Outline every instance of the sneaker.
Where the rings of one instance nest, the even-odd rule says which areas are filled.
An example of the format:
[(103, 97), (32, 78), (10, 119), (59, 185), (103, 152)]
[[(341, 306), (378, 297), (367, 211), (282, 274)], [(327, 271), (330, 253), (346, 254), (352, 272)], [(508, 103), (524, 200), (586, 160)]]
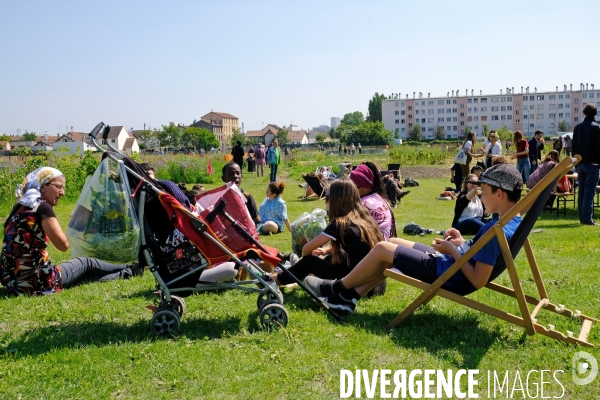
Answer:
[(410, 193), (410, 191), (403, 191), (402, 193), (398, 194), (398, 199), (402, 199), (402, 198)]
[(289, 259), (290, 266), (292, 266), (296, 264), (300, 259), (295, 253), (291, 253), (293, 254), (290, 254)]
[(327, 297), (321, 299), (327, 306), (335, 310), (343, 311), (349, 313), (354, 313), (357, 304), (357, 300), (353, 298), (348, 300), (338, 293), (337, 295), (331, 295)]
[(132, 276), (142, 276), (144, 272), (144, 268), (139, 266), (139, 262), (135, 262), (127, 266), (131, 271), (132, 272)]
[(314, 292), (317, 296), (321, 297), (325, 297), (333, 294), (332, 286), (335, 281), (333, 280), (326, 280), (319, 278), (315, 276), (309, 276), (304, 279), (304, 284)]

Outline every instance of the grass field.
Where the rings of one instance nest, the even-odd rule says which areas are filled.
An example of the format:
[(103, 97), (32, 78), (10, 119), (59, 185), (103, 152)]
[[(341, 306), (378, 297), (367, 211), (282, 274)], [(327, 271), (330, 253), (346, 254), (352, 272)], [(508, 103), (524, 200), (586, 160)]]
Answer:
[[(187, 298), (187, 310), (181, 321), (181, 330), (172, 338), (155, 338), (150, 331), (151, 312), (143, 307), (153, 302), (154, 278), (147, 272), (143, 277), (125, 281), (83, 285), (51, 296), (36, 298), (8, 298), (0, 290), (0, 359), (4, 366), (0, 371), (0, 398), (149, 398), (330, 399), (340, 397), (340, 369), (407, 369), (478, 369), (480, 399), (488, 397), (488, 370), (502, 377), (509, 371), (509, 392), (515, 399), (529, 396), (540, 398), (540, 370), (564, 370), (556, 373), (560, 386), (550, 373), (545, 374), (544, 396), (577, 399), (597, 399), (600, 394), (600, 377), (586, 387), (573, 384), (571, 360), (575, 352), (585, 350), (600, 360), (600, 351), (566, 344), (538, 335), (531, 337), (515, 326), (441, 299), (434, 300), (391, 332), (385, 331), (385, 325), (419, 293), (397, 282), (388, 282), (388, 292), (382, 297), (361, 301), (355, 314), (343, 325), (335, 323), (298, 288), (284, 291), (285, 304), (290, 314), (290, 322), (286, 329), (272, 332), (263, 331), (258, 322), (256, 296), (237, 291), (197, 295)], [(551, 300), (600, 318), (600, 232), (596, 227), (580, 226), (574, 210), (565, 217), (543, 214), (535, 227), (543, 231), (529, 236)], [(414, 188), (395, 211), (400, 237), (403, 225), (411, 221), (438, 230), (447, 228), (452, 219), (454, 202), (434, 200), (448, 179), (421, 179), (419, 187)], [(288, 184), (284, 195), (291, 220), (315, 207), (324, 207), (324, 202), (300, 200), (299, 179), (281, 174)], [(519, 315), (518, 306), (502, 296), (481, 290), (470, 297)], [(258, 203), (262, 202), (268, 179), (246, 174), (242, 187), (254, 194)], [(553, 323), (557, 329), (579, 331), (579, 323), (542, 313), (538, 317), (542, 324)], [(525, 292), (537, 293), (523, 254), (519, 254), (517, 264)], [(264, 238), (263, 242), (286, 252), (291, 251), (291, 234), (287, 232)], [(60, 203), (56, 210), (64, 229), (75, 203)], [(71, 255), (51, 249), (51, 259), (56, 262), (68, 259)], [(590, 337), (591, 342), (600, 344), (600, 332), (595, 326)], [(429, 245), (434, 235), (410, 238)], [(496, 281), (510, 286), (506, 272)], [(518, 370), (524, 391), (519, 390)]]

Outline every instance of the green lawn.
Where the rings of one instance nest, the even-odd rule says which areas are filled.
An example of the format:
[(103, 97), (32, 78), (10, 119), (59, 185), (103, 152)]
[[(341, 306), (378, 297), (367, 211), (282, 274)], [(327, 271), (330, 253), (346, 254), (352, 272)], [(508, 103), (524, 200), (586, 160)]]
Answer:
[[(384, 326), (419, 293), (397, 282), (390, 282), (385, 296), (359, 302), (356, 314), (348, 317), (345, 325), (337, 324), (298, 288), (284, 291), (285, 301), (291, 320), (285, 330), (266, 332), (259, 327), (255, 295), (234, 291), (197, 295), (187, 298), (187, 310), (181, 322), (181, 330), (172, 338), (155, 338), (150, 331), (151, 312), (143, 307), (153, 302), (154, 278), (147, 272), (142, 278), (81, 286), (51, 296), (36, 298), (1, 298), (0, 330), (0, 398), (238, 398), (243, 399), (288, 398), (293, 399), (338, 398), (340, 394), (340, 369), (407, 369), (479, 369), (479, 397), (487, 398), (487, 373), (494, 370), (501, 376), (508, 370), (511, 391), (517, 369), (525, 389), (529, 370), (565, 370), (556, 374), (565, 391), (564, 398), (595, 399), (599, 397), (600, 377), (587, 386), (575, 386), (571, 378), (571, 358), (576, 351), (585, 350), (600, 360), (600, 351), (568, 345), (540, 335), (530, 337), (517, 327), (442, 299), (434, 300), (390, 333)], [(575, 211), (570, 211), (566, 218), (543, 214), (535, 227), (543, 230), (530, 237), (551, 300), (600, 318), (600, 231), (596, 227), (580, 226)], [(395, 211), (400, 236), (403, 225), (411, 221), (436, 230), (447, 228), (452, 219), (453, 202), (435, 200), (438, 194), (446, 185), (447, 179), (420, 179), (421, 186), (414, 188)], [(324, 207), (324, 201), (300, 201), (299, 181), (282, 174), (288, 185), (284, 194), (291, 220), (315, 207)], [(518, 315), (517, 304), (489, 291), (481, 291), (470, 296)], [(260, 205), (269, 178), (247, 175), (242, 186), (254, 195)], [(539, 320), (542, 324), (552, 323), (560, 330), (579, 330), (578, 323), (541, 312)], [(525, 291), (532, 294), (537, 293), (524, 256), (520, 253), (517, 262)], [(264, 238), (263, 242), (286, 252), (291, 251), (291, 235), (287, 232)], [(562, 388), (549, 374), (545, 375), (544, 397), (561, 396)], [(64, 228), (74, 204), (61, 203), (56, 209)], [(541, 375), (532, 373), (529, 384), (530, 395), (534, 396)], [(69, 253), (61, 253), (51, 248), (51, 258), (56, 262), (68, 259)], [(595, 326), (590, 337), (591, 342), (600, 344), (600, 332)], [(506, 272), (496, 281), (510, 286)], [(428, 244), (433, 236), (410, 238)], [(524, 398), (517, 380), (515, 398)]]

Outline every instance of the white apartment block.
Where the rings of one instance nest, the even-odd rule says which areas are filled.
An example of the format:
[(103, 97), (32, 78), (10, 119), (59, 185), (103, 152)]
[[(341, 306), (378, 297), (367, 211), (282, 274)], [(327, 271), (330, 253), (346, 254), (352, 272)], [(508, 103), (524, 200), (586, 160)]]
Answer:
[(579, 90), (567, 90), (567, 86), (560, 92), (556, 86), (556, 91), (537, 92), (537, 87), (533, 93), (527, 88), (521, 87), (521, 94), (514, 93), (514, 88), (507, 88), (504, 94), (484, 94), (474, 95), (472, 90), (464, 95), (459, 95), (459, 91), (448, 92), (447, 97), (424, 97), (421, 92), (417, 97), (413, 91), (413, 99), (401, 98), (400, 93), (394, 94), (390, 99), (382, 101), (382, 117), (385, 128), (394, 134), (397, 128), (400, 138), (407, 138), (409, 130), (418, 123), (421, 127), (424, 138), (433, 138), (438, 127), (443, 127), (447, 139), (463, 137), (466, 125), (480, 134), (485, 123), (491, 130), (506, 126), (512, 130), (521, 130), (526, 137), (531, 137), (536, 130), (543, 131), (544, 135), (555, 136), (560, 122), (565, 121), (572, 128), (583, 120), (582, 107), (590, 101), (600, 106), (600, 90), (595, 90), (594, 85), (580, 84)]

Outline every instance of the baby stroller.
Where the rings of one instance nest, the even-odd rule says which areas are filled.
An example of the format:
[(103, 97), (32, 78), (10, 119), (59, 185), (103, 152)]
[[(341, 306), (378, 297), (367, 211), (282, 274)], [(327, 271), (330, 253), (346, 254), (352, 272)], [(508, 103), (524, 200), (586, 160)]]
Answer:
[[(141, 231), (141, 253), (156, 281), (157, 305), (151, 308), (154, 312), (151, 322), (151, 330), (158, 335), (172, 334), (179, 329), (180, 321), (186, 307), (184, 298), (194, 293), (210, 290), (235, 289), (258, 294), (257, 303), (261, 325), (267, 329), (287, 325), (289, 318), (281, 291), (271, 277), (264, 272), (255, 260), (260, 259), (289, 273), (294, 280), (337, 319), (342, 319), (292, 275), (281, 262), (277, 249), (267, 247), (259, 244), (254, 226), (242, 226), (228, 214), (226, 202), (222, 200), (204, 217), (194, 215), (158, 182), (154, 180), (133, 160), (124, 156), (108, 144), (112, 152), (104, 152), (103, 159), (107, 157), (118, 164), (124, 185), (128, 189), (136, 207)], [(238, 282), (205, 282), (201, 280), (202, 272), (216, 263), (234, 261), (237, 269), (244, 268), (251, 279)], [(228, 241), (229, 247), (210, 226), (217, 218), (222, 225), (226, 221), (238, 232), (239, 237)], [(93, 145), (103, 151), (94, 138), (102, 131), (104, 140), (110, 128), (100, 122), (89, 135)], [(185, 239), (174, 245), (164, 246), (177, 229)], [(237, 204), (229, 204), (234, 208)]]

